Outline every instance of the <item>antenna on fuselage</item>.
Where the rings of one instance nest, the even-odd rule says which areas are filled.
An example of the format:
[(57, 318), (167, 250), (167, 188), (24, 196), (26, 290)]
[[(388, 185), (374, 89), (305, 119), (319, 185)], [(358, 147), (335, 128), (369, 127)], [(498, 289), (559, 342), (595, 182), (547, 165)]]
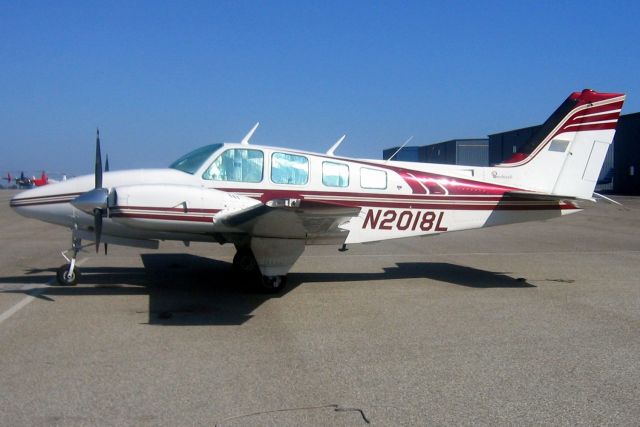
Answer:
[(258, 127), (260, 123), (258, 121), (253, 127), (245, 136), (241, 141), (240, 143), (243, 145), (249, 145), (249, 141), (252, 136)]
[(396, 154), (410, 142), (413, 138), (413, 136), (410, 136), (393, 154), (385, 161), (387, 162), (391, 161)]
[(335, 151), (340, 145), (344, 140), (346, 138), (346, 134), (341, 136), (326, 153), (326, 154), (330, 156), (334, 156), (334, 153)]

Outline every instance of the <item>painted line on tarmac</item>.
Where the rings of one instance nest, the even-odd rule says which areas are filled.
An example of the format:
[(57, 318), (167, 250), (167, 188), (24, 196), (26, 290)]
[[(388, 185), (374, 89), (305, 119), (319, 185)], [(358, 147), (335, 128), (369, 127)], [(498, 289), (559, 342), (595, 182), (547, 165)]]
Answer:
[[(7, 320), (38, 297), (47, 290), (47, 287), (52, 285), (56, 279), (54, 278), (49, 280), (46, 285), (40, 285), (32, 291), (24, 298), (4, 312), (0, 316), (0, 324)], [(85, 258), (76, 263), (80, 266), (89, 259)]]

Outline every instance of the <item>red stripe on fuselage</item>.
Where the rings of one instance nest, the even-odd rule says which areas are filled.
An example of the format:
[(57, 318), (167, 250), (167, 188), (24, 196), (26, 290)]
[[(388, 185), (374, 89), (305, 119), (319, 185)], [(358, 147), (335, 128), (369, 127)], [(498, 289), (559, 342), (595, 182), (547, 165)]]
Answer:
[(110, 214), (110, 218), (119, 218), (142, 219), (160, 220), (167, 221), (206, 222), (213, 222), (213, 217), (209, 216), (208, 217), (194, 216), (169, 215), (155, 214), (129, 213), (118, 212)]
[(142, 210), (151, 211), (174, 212), (185, 213), (210, 213), (214, 214), (219, 212), (221, 209), (211, 209), (189, 208), (179, 208), (173, 207), (169, 208), (165, 207), (134, 206), (130, 206), (115, 206), (109, 209), (113, 209)]

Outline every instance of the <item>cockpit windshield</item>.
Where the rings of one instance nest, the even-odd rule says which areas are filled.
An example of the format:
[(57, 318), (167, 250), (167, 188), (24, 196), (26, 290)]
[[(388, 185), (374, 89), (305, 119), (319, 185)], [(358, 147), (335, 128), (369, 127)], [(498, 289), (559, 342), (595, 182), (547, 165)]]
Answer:
[(199, 148), (183, 156), (174, 162), (168, 167), (179, 170), (190, 174), (194, 174), (212, 154), (222, 146), (222, 144), (213, 144)]

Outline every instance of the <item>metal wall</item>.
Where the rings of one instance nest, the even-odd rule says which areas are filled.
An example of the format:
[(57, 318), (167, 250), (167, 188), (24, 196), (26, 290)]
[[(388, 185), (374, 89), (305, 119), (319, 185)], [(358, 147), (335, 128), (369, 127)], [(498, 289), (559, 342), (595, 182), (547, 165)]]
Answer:
[(614, 158), (614, 149), (612, 143), (608, 148), (607, 153), (605, 157), (595, 189), (596, 192), (602, 192), (604, 191), (609, 192), (614, 191), (614, 180), (613, 178), (615, 174), (614, 165), (615, 167)]
[[(424, 147), (414, 146), (405, 146), (394, 156), (392, 160), (401, 161), (424, 161), (424, 154), (422, 148)], [(383, 150), (383, 160), (387, 159), (395, 153), (400, 147), (399, 146)]]
[(475, 138), (477, 139), (461, 139), (445, 141), (440, 143), (429, 145), (424, 147), (426, 152), (426, 161), (430, 163), (451, 164), (477, 166), (488, 166), (488, 139)]
[(449, 164), (455, 164), (455, 141), (448, 141), (424, 146), (426, 162), (428, 163)]
[(640, 195), (640, 113), (634, 113), (621, 116), (618, 123), (615, 134), (613, 147), (614, 159), (614, 192), (619, 194)]
[(461, 165), (480, 166), (489, 166), (488, 139), (470, 139), (466, 140), (456, 140), (456, 155), (455, 164)]
[(508, 159), (520, 149), (537, 131), (542, 126), (538, 125), (489, 135), (489, 164), (494, 165), (500, 163)]
[[(445, 164), (454, 164), (476, 166), (488, 166), (488, 152), (489, 140), (486, 138), (477, 138), (475, 139), (463, 139), (451, 140), (429, 145), (421, 146), (411, 146), (402, 148), (393, 158), (393, 160), (423, 162)], [(383, 159), (387, 159), (397, 151), (399, 147), (393, 147), (383, 150)]]

